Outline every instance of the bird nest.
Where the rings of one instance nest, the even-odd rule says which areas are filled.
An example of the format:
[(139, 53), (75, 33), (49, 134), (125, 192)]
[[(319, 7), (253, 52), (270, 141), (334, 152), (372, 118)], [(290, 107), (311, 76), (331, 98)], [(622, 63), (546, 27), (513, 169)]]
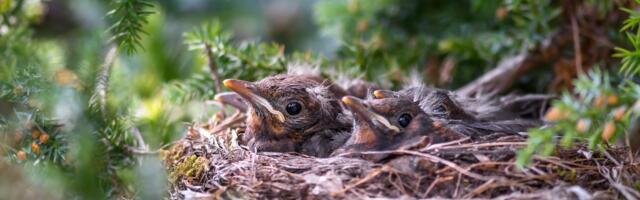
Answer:
[(409, 147), (387, 152), (362, 152), (362, 154), (383, 154), (390, 155), (383, 161), (373, 162), (361, 159), (356, 156), (340, 156), (325, 158), (317, 158), (295, 153), (253, 152), (240, 145), (237, 140), (243, 134), (244, 114), (238, 113), (224, 119), (220, 113), (207, 123), (190, 127), (186, 137), (175, 144), (170, 150), (163, 153), (164, 160), (170, 176), (171, 187), (170, 192), (172, 199), (353, 199), (376, 198), (477, 198), (524, 199), (588, 199), (592, 198), (617, 199), (621, 198), (636, 199), (640, 197), (640, 165), (632, 158), (628, 149), (608, 147), (600, 151), (591, 151), (584, 145), (576, 145), (570, 148), (559, 148), (549, 157), (534, 157), (533, 163), (525, 169), (519, 169), (515, 163), (517, 151), (527, 145), (526, 138), (518, 136), (497, 136), (489, 140), (477, 141), (461, 140), (432, 145)]

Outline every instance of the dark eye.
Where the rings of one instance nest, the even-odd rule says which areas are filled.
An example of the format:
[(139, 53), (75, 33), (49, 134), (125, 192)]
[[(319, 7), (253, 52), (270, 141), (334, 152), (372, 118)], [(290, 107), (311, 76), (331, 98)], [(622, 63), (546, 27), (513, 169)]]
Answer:
[(446, 107), (443, 105), (440, 105), (436, 106), (433, 110), (434, 113), (446, 113), (447, 111)]
[(296, 102), (291, 102), (287, 104), (286, 109), (287, 113), (290, 115), (296, 115), (300, 113), (302, 109), (302, 107), (300, 103)]
[(399, 119), (398, 117), (398, 122), (402, 127), (406, 127), (408, 126), (412, 119), (411, 115), (405, 113), (405, 114), (400, 115)]

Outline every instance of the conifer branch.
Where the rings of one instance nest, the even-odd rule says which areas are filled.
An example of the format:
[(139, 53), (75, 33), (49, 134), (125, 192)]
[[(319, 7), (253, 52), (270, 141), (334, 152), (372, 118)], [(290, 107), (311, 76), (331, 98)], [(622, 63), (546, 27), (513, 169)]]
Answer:
[(141, 34), (148, 34), (142, 29), (144, 24), (148, 23), (147, 17), (155, 12), (149, 10), (154, 6), (146, 0), (118, 0), (115, 4), (115, 8), (106, 14), (107, 16), (115, 19), (114, 24), (109, 29), (113, 35), (110, 39), (110, 42), (114, 42), (118, 43), (120, 48), (124, 50), (128, 55), (135, 53), (136, 49), (137, 48), (142, 46), (141, 41)]
[(90, 100), (90, 107), (96, 107), (100, 109), (101, 113), (106, 114), (107, 97), (109, 82), (110, 75), (112, 66), (117, 56), (117, 47), (112, 45), (107, 52), (106, 57), (105, 55), (105, 60), (101, 67), (101, 70), (96, 79), (96, 87)]

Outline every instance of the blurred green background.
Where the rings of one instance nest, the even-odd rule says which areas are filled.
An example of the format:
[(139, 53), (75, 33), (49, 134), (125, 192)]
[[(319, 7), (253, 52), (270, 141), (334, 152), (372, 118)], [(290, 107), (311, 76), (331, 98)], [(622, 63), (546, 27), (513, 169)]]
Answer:
[[(555, 32), (565, 31), (571, 5), (592, 7), (598, 19), (605, 19), (626, 3), (618, 1), (487, 0), (432, 0), (319, 1), (259, 0), (120, 0), (106, 1), (84, 0), (0, 0), (0, 137), (2, 161), (0, 165), (0, 197), (33, 198), (87, 199), (126, 198), (158, 199), (167, 196), (167, 179), (157, 151), (182, 137), (190, 124), (204, 123), (222, 108), (207, 103), (217, 92), (208, 66), (209, 58), (214, 61), (222, 78), (237, 78), (251, 80), (286, 71), (288, 66), (295, 63), (310, 63), (323, 69), (323, 76), (338, 80), (354, 77), (374, 82), (388, 88), (398, 89), (412, 79), (419, 78), (429, 85), (450, 89), (459, 88), (495, 67), (502, 59), (534, 49)], [(545, 63), (542, 67), (519, 78), (511, 91), (544, 93), (550, 91), (562, 91), (566, 87), (552, 88), (548, 83), (554, 79), (554, 63)], [(620, 45), (619, 20), (603, 25), (601, 35), (609, 44)], [(596, 63), (608, 69), (611, 61), (603, 58)], [(203, 49), (205, 44), (211, 46), (212, 58), (207, 57)], [(573, 52), (569, 49), (566, 53), (572, 60)], [(610, 45), (605, 51), (610, 52), (614, 47)]]

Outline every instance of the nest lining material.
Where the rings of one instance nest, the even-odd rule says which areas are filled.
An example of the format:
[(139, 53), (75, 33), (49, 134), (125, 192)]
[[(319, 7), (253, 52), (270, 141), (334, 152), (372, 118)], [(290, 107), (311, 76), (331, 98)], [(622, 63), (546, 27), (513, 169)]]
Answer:
[(425, 198), (479, 198), (520, 199), (636, 199), (640, 198), (640, 165), (627, 148), (607, 147), (602, 151), (589, 151), (585, 145), (576, 145), (570, 148), (558, 148), (551, 157), (535, 156), (532, 165), (520, 171), (515, 164), (516, 151), (527, 145), (526, 138), (518, 136), (501, 136), (480, 142), (461, 140), (434, 145), (409, 147), (387, 152), (363, 152), (362, 155), (373, 154), (388, 154), (390, 158), (378, 163), (360, 159), (356, 156), (317, 158), (295, 153), (253, 152), (238, 144), (238, 138), (243, 132), (244, 114), (238, 113), (224, 119), (222, 112), (208, 123), (191, 127), (186, 138), (182, 139), (168, 151), (163, 156), (170, 175), (171, 186), (170, 193), (172, 199), (337, 199), (400, 198), (406, 199)]

